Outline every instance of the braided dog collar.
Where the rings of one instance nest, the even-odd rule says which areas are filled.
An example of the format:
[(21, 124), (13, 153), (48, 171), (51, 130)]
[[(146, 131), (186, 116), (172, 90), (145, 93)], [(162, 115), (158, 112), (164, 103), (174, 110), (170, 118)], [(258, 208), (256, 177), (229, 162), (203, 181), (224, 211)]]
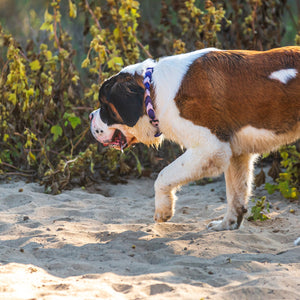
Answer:
[(150, 94), (150, 86), (152, 78), (153, 68), (147, 68), (144, 76), (144, 80), (143, 82), (145, 89), (144, 98), (147, 115), (149, 116), (150, 120), (150, 122), (157, 130), (154, 136), (157, 137), (158, 137), (162, 134), (159, 129), (159, 122), (156, 118), (153, 106), (153, 103)]

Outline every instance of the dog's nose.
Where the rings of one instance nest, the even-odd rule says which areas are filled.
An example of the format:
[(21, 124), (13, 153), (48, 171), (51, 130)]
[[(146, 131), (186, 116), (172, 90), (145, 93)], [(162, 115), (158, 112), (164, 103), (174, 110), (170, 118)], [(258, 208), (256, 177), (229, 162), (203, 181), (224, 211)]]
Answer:
[(89, 117), (90, 121), (93, 119), (94, 116), (93, 113), (94, 112), (90, 113)]

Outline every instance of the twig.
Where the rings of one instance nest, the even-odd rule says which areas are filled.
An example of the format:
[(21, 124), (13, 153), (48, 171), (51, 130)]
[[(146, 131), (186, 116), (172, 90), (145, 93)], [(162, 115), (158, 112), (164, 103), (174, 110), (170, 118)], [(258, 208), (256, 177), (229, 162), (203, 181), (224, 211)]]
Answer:
[(23, 58), (27, 61), (29, 61), (29, 59), (28, 58), (20, 48), (18, 48), (19, 50), (19, 52)]
[(20, 170), (18, 168), (14, 166), (4, 162), (1, 162), (1, 165), (11, 168), (18, 170)]
[(102, 28), (99, 22), (94, 13), (90, 7), (88, 1), (89, 0), (85, 0), (85, 3), (88, 10), (95, 22), (100, 32), (102, 29)]
[[(75, 145), (73, 149), (72, 147), (72, 152), (74, 148), (75, 149), (84, 137), (89, 129), (89, 127), (87, 128), (77, 136), (73, 139), (76, 140), (78, 138), (79, 138), (78, 142)], [(70, 141), (69, 143), (65, 144), (63, 147), (58, 150), (58, 153), (62, 152), (65, 149), (71, 145)]]
[(75, 162), (78, 158), (78, 157), (75, 158), (71, 160), (68, 160), (65, 164), (64, 169), (65, 171), (65, 169), (69, 163)]
[(4, 174), (5, 176), (14, 175), (28, 177), (34, 177), (34, 174), (27, 174), (19, 172), (8, 172)]
[(28, 139), (27, 138), (23, 136), (23, 135), (18, 132), (14, 132), (13, 134), (20, 137), (24, 139)]
[(7, 67), (9, 62), (7, 60), (3, 66), (1, 73), (1, 77), (4, 77), (4, 73), (7, 69)]
[(80, 107), (73, 107), (72, 110), (79, 110), (90, 111), (94, 109), (95, 108), (89, 107), (82, 107), (78, 106)]
[(80, 143), (85, 136), (89, 130), (89, 128), (86, 128), (85, 131), (83, 131), (82, 135), (75, 145), (74, 145), (73, 149), (75, 149)]
[(44, 149), (44, 151), (41, 151), (41, 152), (45, 158), (47, 162), (47, 165), (51, 167), (50, 168), (54, 170), (55, 169), (49, 159), (46, 153), (45, 148), (41, 140), (42, 139), (38, 139), (38, 141), (40, 144), (42, 149)]
[(137, 38), (136, 36), (137, 43), (147, 55), (149, 58), (153, 58), (153, 57), (150, 53), (142, 44)]
[(63, 49), (60, 46), (59, 40), (57, 34), (57, 18), (56, 20), (57, 15), (57, 11), (55, 7), (54, 8), (54, 38), (58, 48), (59, 52)]
[[(0, 164), (6, 167), (14, 169), (20, 171), (20, 168), (14, 166), (10, 164), (3, 162), (0, 163)], [(24, 170), (21, 172), (29, 173), (36, 172), (33, 170)]]

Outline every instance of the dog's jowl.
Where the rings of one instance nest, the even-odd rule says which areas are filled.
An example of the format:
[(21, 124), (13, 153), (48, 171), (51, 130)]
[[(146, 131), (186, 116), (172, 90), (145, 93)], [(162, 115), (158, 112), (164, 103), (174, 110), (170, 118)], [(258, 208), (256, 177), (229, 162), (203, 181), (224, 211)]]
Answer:
[(159, 145), (164, 138), (174, 141), (186, 149), (185, 153), (161, 171), (155, 183), (155, 212), (154, 219), (158, 222), (166, 222), (173, 216), (177, 189), (188, 182), (225, 173), (228, 207), (223, 220), (211, 222), (208, 227), (214, 230), (235, 229), (239, 227), (247, 210), (248, 199), (251, 192), (254, 162), (257, 155), (277, 149), (279, 146), (293, 142), (300, 138), (300, 47), (284, 47), (262, 52), (258, 51), (226, 51), (210, 48), (184, 54), (162, 58), (158, 61), (149, 60), (123, 68), (121, 72), (104, 82), (99, 91), (100, 108), (90, 114), (92, 133), (99, 142), (121, 150), (135, 143), (143, 143), (147, 145)]

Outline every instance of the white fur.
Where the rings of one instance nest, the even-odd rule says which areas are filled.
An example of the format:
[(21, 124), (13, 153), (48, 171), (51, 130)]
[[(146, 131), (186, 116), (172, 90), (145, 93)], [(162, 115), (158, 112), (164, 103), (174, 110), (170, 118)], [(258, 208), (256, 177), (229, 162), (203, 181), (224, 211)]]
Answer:
[(298, 238), (294, 241), (295, 246), (296, 246), (300, 245), (300, 237)]
[(101, 143), (107, 143), (107, 141), (111, 140), (112, 137), (114, 133), (114, 129), (110, 129), (107, 125), (108, 124), (104, 123), (100, 117), (100, 109), (97, 109), (90, 114), (93, 115), (91, 122), (91, 126), (90, 128), (93, 135), (95, 139)]
[(120, 72), (121, 73), (128, 73), (134, 75), (135, 73), (143, 76), (145, 72), (148, 67), (153, 67), (157, 64), (156, 63), (155, 61), (151, 59), (148, 59), (144, 61), (143, 62), (127, 66), (128, 67), (123, 68)]
[[(204, 143), (186, 150), (186, 152), (161, 171), (155, 183), (155, 215), (154, 217), (157, 222), (165, 221), (173, 216), (174, 210), (175, 192), (180, 186), (194, 180), (204, 177), (218, 176), (228, 167), (231, 154), (230, 146), (229, 143), (225, 143), (221, 142), (215, 137), (216, 140), (211, 144)], [(213, 137), (211, 137), (211, 142), (213, 141)]]
[(149, 119), (150, 118), (146, 115), (141, 116), (138, 121), (134, 127), (128, 127), (128, 132), (133, 136), (135, 136), (138, 141), (144, 144), (149, 146), (151, 145), (157, 147), (159, 146), (163, 139), (163, 135), (160, 136), (156, 138), (154, 138), (154, 136), (156, 132), (156, 128), (150, 124)]
[(259, 129), (249, 126), (244, 127), (237, 132), (234, 136), (231, 142), (232, 147), (234, 154), (238, 155), (242, 153), (260, 153), (269, 152), (276, 149), (282, 145), (291, 143), (295, 141), (299, 138), (300, 134), (300, 123), (293, 130), (286, 134), (276, 134), (269, 130), (263, 129)]
[(298, 72), (297, 70), (293, 68), (288, 68), (290, 69), (284, 69), (273, 72), (269, 75), (270, 80), (271, 79), (278, 80), (284, 84), (287, 84), (288, 81), (296, 77), (296, 76)]

